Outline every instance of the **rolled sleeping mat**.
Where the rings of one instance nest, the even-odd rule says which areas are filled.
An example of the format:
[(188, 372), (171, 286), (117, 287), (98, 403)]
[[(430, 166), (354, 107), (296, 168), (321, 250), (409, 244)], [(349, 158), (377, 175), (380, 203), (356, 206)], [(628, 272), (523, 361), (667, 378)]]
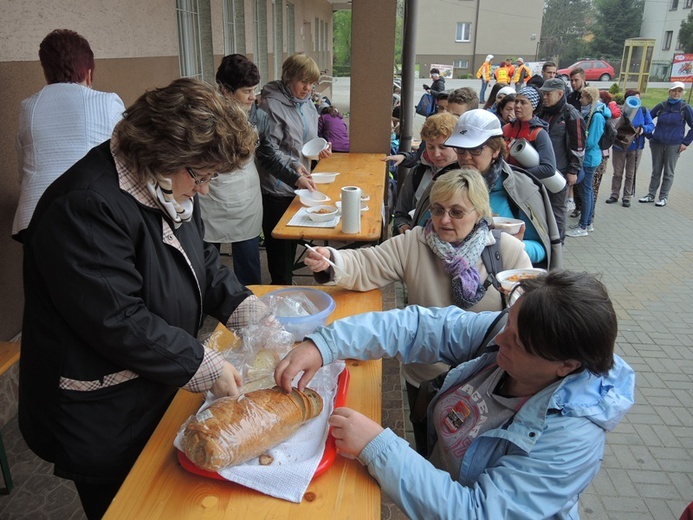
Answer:
[[(510, 155), (524, 167), (529, 168), (540, 165), (540, 158), (538, 153), (534, 147), (525, 139), (516, 139), (512, 144), (509, 151)], [(560, 171), (556, 170), (553, 176), (539, 179), (550, 192), (555, 193), (559, 192), (565, 187), (566, 181)]]
[(635, 116), (639, 110), (641, 106), (641, 102), (639, 98), (635, 96), (631, 96), (626, 98), (624, 107), (627, 118), (632, 121)]

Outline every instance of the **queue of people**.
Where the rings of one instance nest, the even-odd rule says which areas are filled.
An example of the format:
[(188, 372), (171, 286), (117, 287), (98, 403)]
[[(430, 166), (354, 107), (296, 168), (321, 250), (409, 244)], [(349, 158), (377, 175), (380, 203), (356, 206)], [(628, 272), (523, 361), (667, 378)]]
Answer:
[[(30, 449), (55, 466), (55, 474), (74, 481), (88, 519), (102, 517), (178, 389), (238, 397), (242, 381), (238, 370), (197, 338), (205, 314), (233, 329), (268, 319), (268, 308), (245, 285), (260, 284), (260, 236), (263, 232), (272, 285), (291, 285), (297, 244), (270, 235), (299, 188), (316, 189), (301, 147), (320, 133), (332, 141), (319, 158), (350, 150), (339, 110), (326, 105), (319, 116), (311, 96), (320, 72), (313, 59), (299, 52), (284, 60), (281, 78), (264, 84), (258, 104), (259, 68), (242, 54), (223, 57), (214, 86), (187, 77), (144, 93), (126, 109), (117, 95), (89, 90), (94, 72), (93, 54), (83, 36), (64, 30), (51, 32), (41, 44), (40, 59), (48, 85), (22, 104), (19, 133), (22, 194), (12, 235), (23, 243), (25, 306), (20, 367), (19, 425)], [(340, 452), (359, 458), (399, 506), (413, 518), (483, 510), (487, 518), (551, 516), (569, 517), (577, 512), (577, 498), (598, 472), (606, 435), (633, 404), (634, 371), (613, 352), (617, 331), (616, 314), (605, 287), (591, 275), (562, 270), (567, 191), (583, 169), (581, 220), (566, 236), (586, 236), (593, 221), (593, 172), (605, 162), (598, 143), (610, 113), (593, 86), (579, 86), (581, 115), (570, 105), (560, 79), (548, 78), (540, 89), (535, 87), (523, 59), (505, 61), (485, 110), (473, 88), (446, 91), (438, 70), (431, 69), (432, 87), (443, 109), (425, 120), (421, 153), (389, 156), (385, 159), (414, 166), (400, 191), (395, 222), (399, 234), (377, 246), (353, 250), (319, 247), (304, 258), (317, 281), (364, 292), (398, 280), (407, 285), (410, 307), (403, 310), (356, 316), (318, 330), (277, 365), (275, 382), (287, 391), (298, 372), (302, 389), (318, 367), (345, 356), (363, 358), (401, 355), (418, 454), (375, 422), (347, 408), (336, 409), (330, 421)], [(639, 136), (653, 131), (661, 150), (662, 188), (654, 172), (650, 188), (666, 203), (676, 159), (693, 138), (673, 121), (678, 113), (691, 127), (693, 114), (676, 86), (666, 104), (656, 107), (649, 122), (643, 112)], [(512, 295), (502, 289), (495, 276), (500, 270), (545, 267), (549, 273), (520, 283)], [(508, 153), (514, 139), (526, 139), (539, 153), (539, 165), (522, 167)], [(515, 236), (493, 229), (493, 214), (524, 222)], [(559, 195), (550, 193), (542, 181), (558, 172), (568, 182)], [(223, 244), (232, 245), (233, 271), (222, 264), (219, 256)], [(493, 57), (489, 55), (480, 70), (483, 99)], [(519, 481), (530, 482), (537, 493), (520, 493)], [(68, 115), (55, 118), (59, 102)], [(554, 468), (558, 457), (566, 464), (562, 472)]]

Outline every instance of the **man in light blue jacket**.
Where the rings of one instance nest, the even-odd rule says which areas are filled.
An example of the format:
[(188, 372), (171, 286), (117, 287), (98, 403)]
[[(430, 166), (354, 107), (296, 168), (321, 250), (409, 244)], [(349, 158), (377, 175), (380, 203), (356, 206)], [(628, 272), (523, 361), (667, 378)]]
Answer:
[(428, 406), (430, 460), (421, 457), (403, 439), (352, 409), (337, 408), (330, 419), (339, 452), (358, 457), (387, 493), (410, 518), (531, 519), (546, 518), (565, 519), (578, 517), (578, 496), (596, 476), (603, 456), (606, 431), (612, 430), (634, 402), (634, 371), (612, 351), (617, 333), (616, 315), (604, 285), (588, 274), (554, 270), (538, 278), (520, 282), (521, 297), (510, 307), (505, 327), (488, 346), (485, 335), (500, 313), (469, 313), (455, 307), (426, 309), (414, 306), (388, 312), (364, 314), (338, 321), (317, 331), (280, 362), (274, 375), (278, 385), (288, 392), (295, 375), (304, 370), (298, 385), (302, 390), (320, 366), (341, 358), (369, 359), (397, 355), (405, 362), (433, 363), (440, 360), (454, 366), (439, 391)]

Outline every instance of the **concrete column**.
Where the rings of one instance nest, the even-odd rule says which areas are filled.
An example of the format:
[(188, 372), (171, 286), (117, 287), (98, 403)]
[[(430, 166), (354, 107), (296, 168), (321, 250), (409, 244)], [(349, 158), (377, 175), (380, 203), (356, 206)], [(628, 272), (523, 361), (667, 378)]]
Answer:
[(371, 153), (388, 153), (391, 131), (392, 93), (397, 0), (352, 0), (352, 27), (350, 115), (350, 150), (354, 152)]

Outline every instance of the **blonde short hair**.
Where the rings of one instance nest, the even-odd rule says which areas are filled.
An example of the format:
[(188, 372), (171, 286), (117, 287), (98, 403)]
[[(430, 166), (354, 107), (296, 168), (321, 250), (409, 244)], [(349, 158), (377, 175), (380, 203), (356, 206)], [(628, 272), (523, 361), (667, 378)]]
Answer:
[(596, 103), (601, 100), (598, 88), (594, 86), (585, 86), (581, 91), (581, 95), (587, 94), (591, 101), (592, 106)]
[(211, 85), (192, 78), (180, 78), (165, 87), (148, 91), (127, 108), (121, 121), (114, 130), (118, 154), (129, 168), (134, 171), (140, 181), (146, 182), (150, 177), (174, 175), (184, 168), (211, 169), (220, 172), (229, 172), (237, 170), (253, 156), (258, 135), (248, 121), (247, 115), (237, 103), (227, 99)]
[(476, 211), (480, 218), (485, 218), (491, 223), (492, 217), (488, 189), (482, 175), (475, 169), (464, 168), (449, 171), (437, 178), (433, 183), (430, 194), (430, 204), (445, 202), (459, 195), (465, 196)]
[(297, 80), (312, 83), (317, 82), (320, 76), (320, 70), (316, 63), (311, 57), (301, 53), (297, 53), (290, 56), (283, 62), (281, 82), (288, 83)]
[(426, 141), (436, 139), (440, 137), (449, 138), (453, 132), (458, 119), (457, 117), (447, 112), (443, 112), (428, 117), (422, 127), (420, 134), (422, 140)]

